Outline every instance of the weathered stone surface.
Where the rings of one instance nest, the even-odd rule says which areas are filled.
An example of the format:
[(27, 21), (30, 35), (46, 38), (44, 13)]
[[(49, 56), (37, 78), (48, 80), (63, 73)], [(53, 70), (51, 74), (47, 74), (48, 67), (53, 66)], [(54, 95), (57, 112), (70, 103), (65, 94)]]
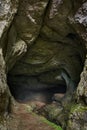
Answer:
[[(82, 6), (81, 4), (80, 6), (74, 14), (73, 17), (70, 18), (70, 21), (77, 33), (81, 36), (83, 40), (87, 42), (87, 6), (87, 2), (85, 2), (87, 1), (83, 2)], [(87, 45), (87, 44), (86, 42), (86, 47)]]
[(20, 59), (27, 50), (27, 46), (25, 42), (18, 37), (17, 34), (16, 30), (14, 26), (12, 26), (9, 32), (8, 37), (8, 46), (7, 47), (5, 59), (6, 63), (6, 68), (7, 72), (11, 69), (18, 59)]
[[(76, 93), (76, 97), (78, 104), (76, 104), (73, 106), (72, 106), (69, 118), (67, 130), (87, 130), (87, 106), (86, 108), (87, 102), (87, 55), (85, 60), (83, 72), (82, 72), (80, 77), (81, 79), (78, 85), (78, 87)], [(78, 10), (74, 15), (73, 19), (70, 19), (72, 24), (76, 31), (85, 42), (86, 47), (87, 49), (87, 3), (86, 1), (84, 2), (83, 3)]]
[(1, 0), (0, 3), (0, 47), (3, 48), (3, 55), (7, 54), (6, 53), (6, 48), (8, 43), (7, 40), (8, 42), (7, 36), (8, 30), (10, 26), (12, 21), (13, 21), (14, 16), (17, 11), (18, 4), (18, 0), (12, 1), (14, 0), (10, 1), (12, 0)]
[(87, 107), (85, 106), (80, 105), (82, 104), (78, 104), (74, 106), (72, 106), (71, 111), (69, 116), (69, 120), (67, 130), (74, 130), (72, 129), (77, 130), (87, 130)]
[[(7, 32), (10, 26), (16, 12), (17, 12), (18, 0), (12, 1), (14, 0), (10, 1), (12, 0), (1, 0), (0, 3), (0, 129), (2, 130), (6, 130), (7, 128), (6, 129), (6, 124), (4, 120), (4, 115), (5, 117), (8, 111), (9, 105), (10, 94), (9, 89), (7, 85), (6, 71), (6, 67), (4, 57), (5, 52), (6, 54), (5, 50), (6, 51), (5, 49), (7, 45)], [(3, 127), (3, 122), (5, 123)]]
[[(13, 1), (9, 0), (1, 0), (0, 3), (0, 38), (2, 38), (2, 34), (3, 36), (4, 34), (7, 30), (9, 27), (14, 17), (14, 15), (17, 11), (18, 0)], [(1, 43), (1, 40), (0, 41)]]
[(66, 41), (67, 38), (66, 38), (69, 33), (74, 33), (74, 31), (72, 27), (70, 25), (68, 19), (68, 17), (71, 11), (72, 7), (72, 2), (68, 0), (51, 0), (47, 11), (46, 13), (44, 25), (42, 29), (42, 35), (47, 38), (51, 40), (62, 41)]
[(79, 130), (87, 130), (87, 55), (86, 58), (83, 71), (81, 74), (81, 79), (78, 85), (77, 91), (76, 92), (76, 96), (75, 101), (77, 98), (77, 102), (79, 103), (72, 105), (69, 117), (68, 125), (67, 130), (74, 130), (72, 129)]
[[(80, 103), (82, 101), (85, 102), (87, 104), (87, 59), (85, 61), (84, 69), (81, 75), (81, 79), (79, 83), (78, 88), (77, 88), (77, 94), (76, 93), (78, 100)], [(87, 57), (86, 57), (87, 58)]]
[(4, 113), (8, 111), (9, 97), (10, 96), (9, 93), (10, 95), (6, 81), (5, 67), (5, 62), (3, 56), (2, 50), (0, 47), (0, 116), (6, 114)]
[(77, 100), (77, 101), (76, 103), (72, 105), (69, 117), (68, 125), (67, 130), (74, 130), (72, 129), (79, 130), (87, 130), (87, 105), (86, 107), (87, 103), (87, 58), (85, 61), (83, 72), (81, 74), (81, 79), (78, 85), (78, 88), (77, 88), (75, 100)]
[(45, 11), (46, 9), (47, 3), (48, 5), (48, 0), (35, 0), (37, 1), (29, 0), (19, 0), (19, 7), (18, 12), (14, 20), (14, 23), (17, 30), (17, 32), (20, 38), (24, 40), (26, 43), (31, 44), (34, 40), (35, 42), (35, 40), (39, 34), (40, 29), (42, 25), (43, 20)]
[[(64, 108), (61, 106), (61, 104), (52, 103), (52, 104), (50, 104), (44, 107), (42, 110), (39, 111), (41, 113), (42, 112), (43, 115), (45, 115), (49, 120), (51, 120), (51, 121), (56, 121), (57, 124), (60, 124), (62, 126), (62, 128), (64, 128), (65, 129), (66, 126), (67, 116), (66, 115), (68, 114), (65, 112)], [(46, 115), (45, 114), (46, 114)]]

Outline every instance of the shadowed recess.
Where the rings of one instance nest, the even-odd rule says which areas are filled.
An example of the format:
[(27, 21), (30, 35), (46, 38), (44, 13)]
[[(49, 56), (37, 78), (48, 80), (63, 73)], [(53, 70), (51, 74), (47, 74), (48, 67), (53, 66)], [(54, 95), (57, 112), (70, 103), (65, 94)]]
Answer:
[(54, 94), (58, 93), (63, 94), (66, 92), (66, 85), (64, 81), (63, 82), (62, 84), (54, 83), (56, 84), (52, 83), (42, 83), (39, 81), (38, 81), (36, 77), (31, 77), (27, 76), (27, 80), (25, 80), (26, 76), (18, 76), (12, 77), (12, 75), (8, 75), (8, 84), (11, 92), (15, 99), (19, 102), (35, 101), (39, 101), (47, 103), (51, 103), (53, 100), (52, 96), (53, 98)]

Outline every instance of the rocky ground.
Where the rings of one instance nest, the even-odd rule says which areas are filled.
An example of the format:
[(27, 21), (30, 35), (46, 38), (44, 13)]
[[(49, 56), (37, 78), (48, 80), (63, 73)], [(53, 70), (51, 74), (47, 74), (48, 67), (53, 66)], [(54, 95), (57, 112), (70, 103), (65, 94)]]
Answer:
[[(7, 125), (9, 130), (61, 130), (61, 128), (59, 128), (56, 126), (50, 125), (48, 122), (47, 124), (48, 120), (47, 122), (46, 119), (41, 116), (38, 115), (32, 112), (30, 111), (32, 111), (32, 107), (29, 107), (31, 106), (27, 103), (28, 104), (23, 104), (17, 103), (15, 107), (14, 105), (13, 112), (11, 113), (13, 113), (9, 118)], [(39, 109), (41, 107), (45, 104), (39, 102), (36, 103), (36, 106), (37, 104)], [(35, 105), (35, 103), (33, 104), (32, 102), (31, 105), (34, 105)], [(35, 106), (33, 106), (34, 109)]]

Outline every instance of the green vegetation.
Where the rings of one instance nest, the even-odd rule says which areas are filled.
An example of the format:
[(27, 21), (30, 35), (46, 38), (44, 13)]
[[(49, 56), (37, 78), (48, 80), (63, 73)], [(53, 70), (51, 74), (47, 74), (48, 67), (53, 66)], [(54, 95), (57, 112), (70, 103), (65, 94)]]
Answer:
[(32, 108), (31, 106), (27, 106), (27, 108), (28, 112), (32, 113), (33, 116), (37, 116), (41, 119), (39, 120), (47, 124), (52, 127), (56, 130), (63, 130), (61, 127), (52, 122), (48, 120), (44, 117), (33, 112), (32, 111), (31, 107)]
[(43, 121), (52, 127), (56, 130), (63, 130), (60, 126), (56, 125), (56, 124), (49, 121), (45, 118), (42, 118)]
[(87, 111), (87, 107), (83, 106), (80, 104), (74, 104), (73, 106), (72, 104), (71, 113), (77, 112), (81, 112), (82, 113), (86, 111)]

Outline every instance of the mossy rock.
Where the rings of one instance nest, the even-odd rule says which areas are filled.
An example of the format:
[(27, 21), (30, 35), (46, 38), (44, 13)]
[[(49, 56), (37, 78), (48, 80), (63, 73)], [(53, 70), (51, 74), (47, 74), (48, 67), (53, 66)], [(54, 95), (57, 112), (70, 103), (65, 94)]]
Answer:
[(71, 109), (70, 113), (69, 118), (67, 129), (68, 130), (74, 130), (72, 129), (77, 130), (78, 129), (83, 130), (87, 130), (87, 106), (85, 106), (81, 104), (75, 104), (77, 105), (74, 104)]

